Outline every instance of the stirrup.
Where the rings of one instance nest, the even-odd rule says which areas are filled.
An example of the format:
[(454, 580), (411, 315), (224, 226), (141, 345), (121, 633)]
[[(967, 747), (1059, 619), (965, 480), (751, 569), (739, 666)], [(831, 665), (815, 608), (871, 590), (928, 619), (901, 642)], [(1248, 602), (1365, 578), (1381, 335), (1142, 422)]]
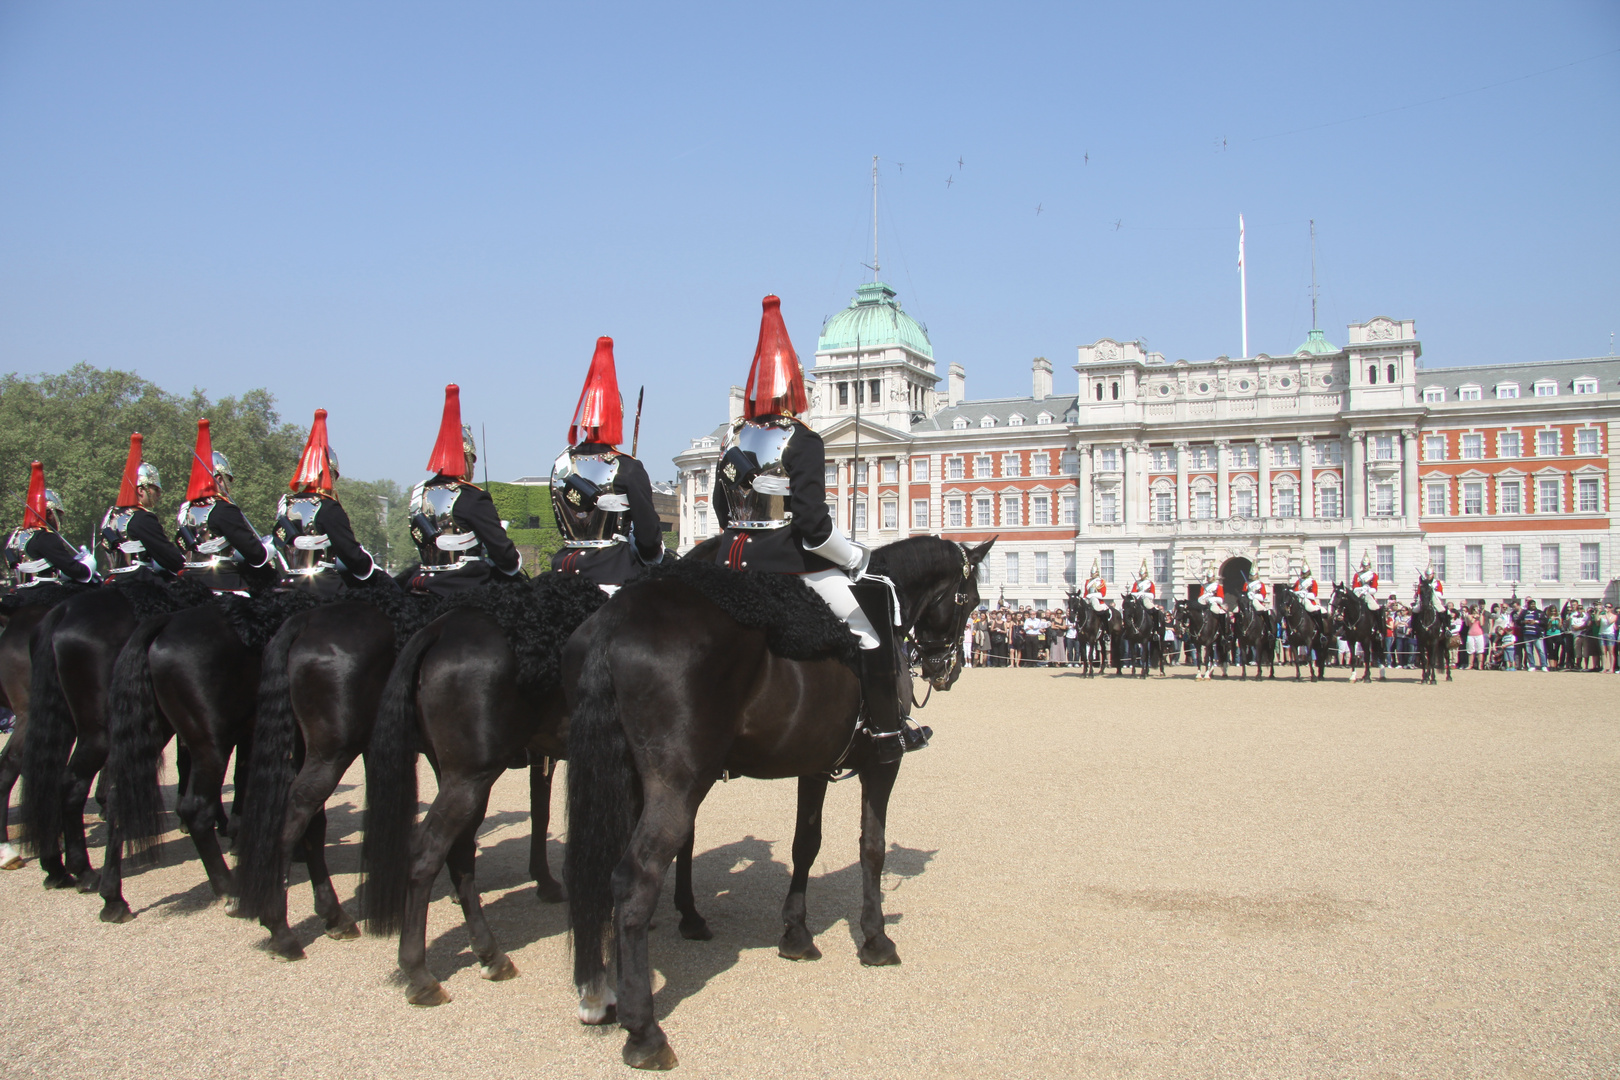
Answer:
[(926, 749), (933, 733), (931, 726), (917, 724), (908, 717), (902, 719), (902, 728), (900, 734), (902, 746), (905, 752), (910, 752)]

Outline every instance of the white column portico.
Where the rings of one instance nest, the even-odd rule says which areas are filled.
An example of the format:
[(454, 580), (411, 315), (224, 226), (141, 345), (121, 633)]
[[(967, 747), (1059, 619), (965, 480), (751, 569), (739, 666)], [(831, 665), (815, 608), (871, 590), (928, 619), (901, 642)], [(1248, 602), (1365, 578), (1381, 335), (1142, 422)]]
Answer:
[(1402, 512), (1408, 527), (1418, 525), (1419, 511), (1417, 433), (1415, 428), (1404, 428), (1402, 432), (1402, 489), (1403, 493)]
[(1271, 491), (1271, 440), (1265, 437), (1261, 437), (1256, 440), (1259, 474), (1258, 513), (1261, 519), (1269, 518), (1272, 512)]
[(1353, 525), (1359, 525), (1366, 515), (1365, 498), (1366, 457), (1365, 432), (1356, 428), (1349, 433), (1351, 448), (1351, 464), (1346, 476), (1346, 492), (1349, 505), (1346, 512)]
[(1177, 478), (1176, 483), (1176, 515), (1178, 520), (1186, 520), (1190, 517), (1189, 506), (1188, 457), (1189, 443), (1185, 440), (1178, 440), (1173, 443), (1176, 457)]
[(1313, 455), (1314, 449), (1312, 436), (1307, 435), (1300, 438), (1299, 443), (1301, 489), (1299, 493), (1299, 501), (1298, 512), (1302, 518), (1314, 518), (1320, 515), (1314, 499)]
[(1134, 441), (1129, 441), (1124, 444), (1124, 464), (1125, 470), (1120, 487), (1121, 510), (1120, 521), (1127, 525), (1136, 520), (1138, 499), (1136, 485), (1139, 473), (1138, 466), (1138, 454), (1139, 444)]
[(1217, 516), (1222, 522), (1231, 517), (1230, 497), (1229, 439), (1217, 438), (1214, 442), (1217, 470)]
[(1091, 445), (1082, 443), (1077, 445), (1079, 457), (1078, 502), (1078, 523), (1081, 532), (1088, 532), (1093, 522), (1091, 479), (1092, 473)]

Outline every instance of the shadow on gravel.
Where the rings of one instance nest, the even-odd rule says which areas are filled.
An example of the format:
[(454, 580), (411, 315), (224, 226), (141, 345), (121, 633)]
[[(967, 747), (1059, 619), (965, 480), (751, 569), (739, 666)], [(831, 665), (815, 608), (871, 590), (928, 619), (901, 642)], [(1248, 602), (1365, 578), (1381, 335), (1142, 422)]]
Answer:
[[(681, 940), (672, 900), (673, 869), (669, 873), (649, 944), (651, 963), (667, 980), (654, 996), (657, 1015), (665, 1019), (680, 1002), (702, 990), (711, 979), (736, 965), (745, 950), (776, 948), (783, 930), (780, 911), (791, 880), (791, 866), (773, 858), (773, 845), (781, 843), (785, 854), (791, 852), (791, 841), (771, 841), (750, 837), (698, 853), (693, 862), (694, 901), (715, 935), (712, 941), (698, 942)], [(818, 938), (843, 920), (848, 922), (853, 948), (858, 942), (862, 873), (858, 860), (835, 871), (810, 878), (807, 895), (807, 927)], [(891, 895), (907, 880), (921, 875), (937, 852), (905, 848), (892, 843), (885, 859), (884, 891)], [(886, 925), (899, 923), (903, 913), (886, 912)]]

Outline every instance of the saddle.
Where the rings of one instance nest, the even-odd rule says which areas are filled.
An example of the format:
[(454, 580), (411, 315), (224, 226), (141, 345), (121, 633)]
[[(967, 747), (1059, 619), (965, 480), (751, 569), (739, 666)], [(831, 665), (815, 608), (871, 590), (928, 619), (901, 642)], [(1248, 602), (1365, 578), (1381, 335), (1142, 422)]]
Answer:
[[(797, 575), (736, 570), (688, 558), (650, 568), (643, 581), (676, 581), (693, 589), (741, 625), (765, 631), (769, 650), (784, 659), (799, 661), (836, 658), (858, 672), (857, 639), (847, 626)], [(857, 585), (854, 592), (865, 610), (868, 595), (874, 586), (887, 598), (886, 586)], [(884, 606), (881, 613), (868, 611), (874, 626), (881, 628), (893, 622)]]

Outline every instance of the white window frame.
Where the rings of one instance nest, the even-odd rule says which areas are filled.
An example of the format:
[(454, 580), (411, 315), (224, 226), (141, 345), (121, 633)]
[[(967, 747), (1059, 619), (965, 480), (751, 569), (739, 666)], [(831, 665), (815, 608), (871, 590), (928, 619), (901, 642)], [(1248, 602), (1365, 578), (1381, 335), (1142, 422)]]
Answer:
[(1020, 477), (1022, 473), (1022, 463), (1021, 456), (1015, 452), (1007, 452), (1002, 455), (1001, 468), (1003, 477)]
[(967, 479), (966, 459), (961, 456), (954, 456), (946, 459), (946, 480), (963, 480)]
[(882, 499), (881, 504), (881, 527), (883, 531), (897, 531), (899, 527), (898, 522), (898, 500), (892, 499)]
[[(1516, 475), (1510, 477), (1498, 478), (1496, 510), (1497, 514), (1516, 515), (1523, 515), (1526, 502), (1526, 495), (1522, 476)], [(1508, 502), (1512, 502), (1512, 508), (1508, 509)]]
[(925, 456), (911, 459), (911, 481), (917, 483), (924, 483), (929, 482), (931, 469), (930, 464), (930, 459)]
[(981, 528), (994, 528), (995, 500), (991, 495), (974, 495), (972, 501), (972, 510), (974, 527)]
[(1030, 522), (1031, 526), (1049, 527), (1051, 523), (1051, 500), (1049, 495), (1045, 493), (1031, 493), (1030, 498)]
[[(1463, 432), (1459, 438), (1459, 460), (1485, 460), (1485, 434), (1480, 432)], [(1477, 448), (1477, 453), (1470, 453), (1471, 449)]]
[[(1319, 512), (1316, 516), (1323, 519), (1337, 519), (1343, 516), (1343, 503), (1342, 492), (1340, 484), (1330, 482), (1319, 485), (1318, 492), (1318, 502)], [(1331, 493), (1333, 500), (1333, 507), (1328, 507), (1327, 498)]]
[(1076, 526), (1078, 522), (1078, 504), (1077, 495), (1073, 493), (1063, 493), (1059, 498), (1060, 518), (1060, 524), (1064, 526)]
[(993, 456), (989, 454), (978, 454), (974, 456), (973, 469), (973, 478), (978, 479), (988, 479), (993, 477)]
[(967, 518), (966, 501), (964, 497), (952, 497), (945, 500), (945, 519), (943, 527), (947, 529), (960, 529), (966, 527)]
[(880, 483), (887, 484), (899, 484), (899, 468), (897, 459), (883, 459), (880, 463)]
[(1519, 392), (1520, 388), (1518, 382), (1502, 382), (1495, 385), (1494, 390), (1495, 398), (1499, 400), (1516, 399), (1520, 396)]
[(1006, 527), (1017, 527), (1023, 525), (1022, 500), (1020, 494), (1010, 493), (1003, 493), (1001, 500), (1002, 525)]
[(1477, 384), (1465, 384), (1459, 387), (1459, 400), (1464, 401), (1476, 401), (1482, 399), (1482, 388)]
[(1582, 377), (1574, 381), (1573, 388), (1573, 393), (1580, 395), (1598, 393), (1598, 380), (1593, 377)]
[(926, 530), (930, 528), (930, 508), (928, 499), (912, 499), (912, 528)]
[[(1602, 440), (1601, 429), (1593, 426), (1588, 426), (1575, 429), (1575, 455), (1593, 457), (1602, 455)], [(1583, 442), (1590, 442), (1590, 449), (1582, 449)]]
[(1045, 477), (1051, 475), (1051, 460), (1049, 452), (1039, 451), (1030, 454), (1030, 470), (1029, 475), (1033, 477)]
[[(1536, 457), (1555, 457), (1562, 456), (1562, 431), (1556, 428), (1544, 428), (1536, 431)], [(1545, 443), (1550, 441), (1554, 445), (1551, 453), (1546, 452), (1544, 448)]]
[(1523, 449), (1523, 432), (1515, 430), (1506, 429), (1498, 433), (1498, 448), (1497, 457), (1502, 458), (1520, 458), (1524, 456)]
[(1424, 461), (1445, 461), (1447, 453), (1447, 437), (1443, 434), (1425, 434), (1424, 439)]
[(1556, 543), (1541, 543), (1540, 548), (1540, 556), (1541, 562), (1539, 580), (1543, 582), (1561, 582), (1561, 546)]
[(1448, 516), (1448, 484), (1443, 482), (1426, 482), (1424, 486), (1424, 516), (1433, 517), (1443, 517)]
[(1537, 380), (1533, 385), (1533, 397), (1554, 397), (1558, 395), (1558, 384), (1555, 380)]
[(1484, 580), (1483, 555), (1483, 545), (1479, 544), (1465, 545), (1464, 574), (1464, 582), (1468, 584), (1483, 584)]
[[(1485, 482), (1481, 480), (1468, 480), (1461, 483), (1460, 507), (1463, 516), (1479, 516), (1484, 514), (1485, 508)], [(1477, 497), (1477, 501), (1471, 502), (1470, 495)], [(1471, 505), (1477, 508), (1470, 509)]]
[(1502, 544), (1502, 582), (1518, 583), (1523, 581), (1522, 552), (1522, 545), (1516, 544)]
[(1582, 542), (1580, 546), (1579, 580), (1585, 582), (1596, 582), (1602, 579), (1601, 544), (1597, 542)]
[(1425, 404), (1443, 403), (1445, 400), (1445, 391), (1443, 387), (1435, 387), (1431, 386), (1424, 389), (1423, 394), (1423, 400)]
[(1576, 481), (1576, 504), (1578, 513), (1597, 513), (1602, 511), (1602, 479), (1597, 476), (1577, 476)]
[[(1536, 514), (1556, 514), (1562, 512), (1563, 478), (1539, 476), (1536, 479)], [(1546, 493), (1550, 486), (1553, 493), (1552, 506), (1548, 507)]]

